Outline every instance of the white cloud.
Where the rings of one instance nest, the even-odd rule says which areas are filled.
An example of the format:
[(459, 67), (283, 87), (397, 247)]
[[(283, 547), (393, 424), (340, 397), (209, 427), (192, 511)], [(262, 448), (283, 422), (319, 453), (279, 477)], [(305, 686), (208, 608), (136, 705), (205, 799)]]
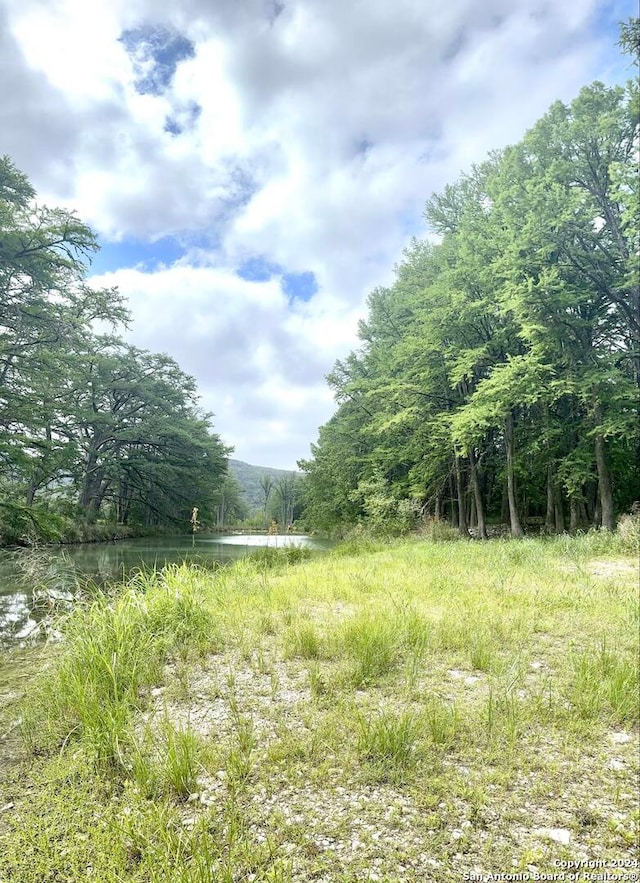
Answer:
[[(292, 467), (332, 411), (324, 376), (354, 344), (357, 319), (369, 290), (392, 279), (392, 268), (411, 234), (420, 232), (425, 200), (492, 149), (517, 140), (556, 98), (570, 99), (582, 84), (620, 69), (612, 63), (614, 34), (602, 34), (600, 26), (611, 5), (595, 0), (486, 0), (451, 0), (445, 5), (419, 0), (286, 0), (279, 14), (274, 0), (96, 0), (0, 1), (0, 77), (9, 84), (0, 107), (0, 152), (8, 152), (49, 203), (73, 207), (108, 240), (153, 240), (169, 235), (197, 237), (198, 242), (177, 265), (152, 272), (124, 268), (110, 277), (130, 299), (135, 320), (131, 340), (146, 348), (169, 352), (198, 380), (205, 407), (216, 412), (216, 428), (245, 461)], [(193, 43), (194, 55), (181, 61), (163, 94), (137, 94), (135, 68), (119, 35), (140, 27), (173, 29)], [(313, 271), (320, 289), (309, 303), (288, 302), (277, 280), (252, 284), (235, 275), (241, 262), (259, 256), (289, 272)], [(630, 0), (616, 0), (614, 17), (636, 14)]]
[(251, 451), (251, 459), (260, 464), (293, 469), (296, 459), (306, 455), (316, 427), (330, 417), (332, 400), (323, 378), (335, 360), (352, 344), (357, 314), (335, 303), (323, 304), (322, 299), (290, 307), (276, 279), (266, 282), (248, 282), (229, 270), (204, 267), (175, 266), (150, 274), (132, 268), (91, 278), (96, 288), (116, 286), (128, 293), (133, 321), (130, 341), (142, 348), (166, 352), (178, 361), (184, 371), (197, 377), (203, 409), (216, 413), (215, 425), (228, 444), (235, 445), (237, 456), (246, 458), (245, 450)]
[(122, 87), (132, 76), (131, 64), (122, 45), (118, 41), (120, 23), (114, 6), (110, 3), (87, 3), (82, 0), (53, 0), (47, 4), (28, 2), (21, 6), (21, 11), (14, 19), (13, 31), (29, 66), (45, 73), (50, 84), (61, 91), (78, 105), (92, 105), (119, 97)]

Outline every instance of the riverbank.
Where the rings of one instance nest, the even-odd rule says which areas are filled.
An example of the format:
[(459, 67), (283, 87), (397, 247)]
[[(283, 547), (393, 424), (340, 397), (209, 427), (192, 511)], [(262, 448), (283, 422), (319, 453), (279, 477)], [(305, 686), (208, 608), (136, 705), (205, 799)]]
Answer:
[(162, 529), (141, 527), (109, 522), (88, 523), (35, 506), (29, 507), (5, 502), (0, 513), (3, 517), (0, 521), (0, 548), (23, 547), (32, 547), (44, 545), (71, 545), (87, 543), (107, 542), (161, 533)]
[[(178, 532), (176, 526), (152, 527), (105, 522), (86, 523), (32, 510), (25, 516), (26, 507), (21, 507), (22, 519), (17, 523), (8, 523), (0, 524), (0, 548), (29, 548), (45, 545), (73, 545), (112, 542), (128, 539), (174, 535)], [(305, 536), (304, 532), (296, 530), (275, 534), (268, 528), (248, 528), (242, 524), (198, 531), (197, 538), (225, 535), (244, 534), (250, 532), (256, 535), (271, 536)], [(192, 536), (186, 526), (182, 532), (183, 536)]]
[[(185, 567), (139, 578), (111, 605), (98, 601), (68, 621), (66, 642), (41, 656), (48, 670), (24, 682), (23, 730), (31, 752), (23, 765), (5, 769), (0, 800), (0, 879), (36, 883), (46, 879), (186, 883), (229, 881), (460, 881), (464, 874), (558, 873), (558, 862), (632, 860), (638, 821), (638, 630), (637, 557), (623, 553), (615, 537), (474, 543), (412, 541), (344, 548), (295, 565), (276, 554), (246, 559), (213, 575)], [(4, 716), (16, 715), (13, 701)]]

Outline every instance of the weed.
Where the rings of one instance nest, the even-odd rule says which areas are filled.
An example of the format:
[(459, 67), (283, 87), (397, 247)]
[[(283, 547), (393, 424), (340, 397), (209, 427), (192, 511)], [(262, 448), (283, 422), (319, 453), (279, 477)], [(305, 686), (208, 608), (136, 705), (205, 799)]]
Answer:
[(234, 792), (243, 787), (248, 781), (252, 768), (252, 755), (257, 744), (254, 732), (254, 727), (251, 718), (242, 715), (232, 709), (234, 721), (234, 740), (227, 754), (226, 769), (230, 789)]
[(407, 690), (411, 692), (415, 687), (418, 682), (423, 667), (424, 659), (424, 654), (419, 648), (410, 653), (407, 658), (405, 666), (405, 678)]
[(182, 592), (175, 585), (187, 571), (184, 566), (168, 570), (162, 581), (157, 574), (140, 575), (131, 587), (112, 599), (100, 596), (90, 603), (78, 606), (65, 623), (65, 642), (56, 656), (47, 678), (42, 680), (30, 696), (25, 709), (23, 729), (28, 744), (49, 747), (65, 744), (72, 738), (81, 738), (99, 762), (122, 767), (129, 740), (129, 724), (133, 713), (143, 705), (142, 688), (157, 681), (161, 676), (163, 662), (170, 653), (178, 651), (184, 659), (194, 645), (200, 651), (211, 638), (215, 629), (213, 616), (195, 590), (196, 573), (190, 573)]
[(282, 548), (276, 548), (269, 546), (265, 546), (260, 548), (251, 554), (251, 562), (258, 568), (262, 570), (280, 570), (285, 567), (305, 561), (312, 557), (312, 550), (302, 546), (287, 545)]
[(203, 750), (201, 741), (188, 725), (185, 729), (175, 727), (167, 720), (163, 727), (162, 736), (165, 744), (164, 759), (164, 775), (173, 792), (179, 797), (185, 799), (196, 790), (198, 775), (202, 768), (201, 759)]
[(422, 656), (429, 646), (432, 628), (432, 624), (431, 620), (413, 608), (403, 609), (398, 621), (398, 626), (400, 631), (402, 643), (418, 657)]
[(307, 620), (298, 620), (291, 624), (286, 633), (284, 641), (285, 653), (286, 658), (318, 659), (321, 655), (321, 639), (317, 629), (313, 623)]
[(313, 664), (308, 667), (309, 684), (311, 696), (316, 699), (326, 698), (334, 693), (332, 687), (328, 682), (320, 667), (316, 664)]
[(252, 661), (255, 671), (260, 674), (272, 674), (272, 662), (269, 656), (265, 652), (263, 648), (260, 646), (255, 650)]
[(495, 645), (488, 630), (482, 630), (475, 633), (471, 639), (469, 650), (469, 658), (471, 665), (475, 670), (487, 672), (491, 672), (495, 668), (497, 660)]
[(446, 747), (452, 744), (459, 732), (460, 724), (456, 704), (449, 702), (445, 702), (433, 696), (426, 704), (424, 715), (426, 730), (432, 742), (436, 745)]
[(140, 733), (132, 740), (133, 744), (128, 765), (134, 780), (144, 794), (150, 797), (166, 794), (183, 800), (197, 790), (197, 779), (204, 769), (207, 755), (205, 744), (189, 725), (176, 727), (165, 713), (160, 723), (147, 724)]
[(636, 555), (640, 554), (640, 513), (636, 513), (622, 516), (619, 520), (617, 537), (622, 549)]
[(398, 635), (394, 624), (382, 611), (377, 614), (366, 612), (361, 614), (341, 627), (335, 637), (340, 650), (348, 656), (351, 662), (349, 680), (352, 686), (361, 687), (372, 684), (391, 671), (397, 662), (399, 649)]
[(417, 748), (422, 732), (419, 719), (415, 715), (408, 712), (397, 714), (389, 712), (381, 712), (374, 717), (368, 718), (361, 714), (358, 715), (358, 734), (356, 746), (359, 756), (374, 767), (379, 780), (395, 780), (416, 764)]
[(638, 720), (638, 699), (639, 685), (637, 656), (630, 654), (624, 654), (619, 650), (611, 650), (604, 639), (594, 650), (575, 651), (570, 655), (567, 690), (567, 697), (582, 718), (594, 720), (606, 715), (612, 722), (622, 724), (635, 724)]

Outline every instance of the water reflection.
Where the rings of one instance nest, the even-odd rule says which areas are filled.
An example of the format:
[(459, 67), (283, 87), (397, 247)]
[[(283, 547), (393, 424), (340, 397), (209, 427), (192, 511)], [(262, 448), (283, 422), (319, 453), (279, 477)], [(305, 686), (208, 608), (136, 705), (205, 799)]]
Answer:
[(47, 629), (52, 612), (66, 609), (90, 582), (99, 586), (120, 582), (139, 569), (159, 569), (168, 563), (192, 562), (209, 568), (218, 563), (228, 563), (266, 546), (278, 548), (297, 546), (319, 549), (330, 547), (330, 542), (299, 535), (275, 536), (242, 534), (238, 535), (211, 535), (196, 537), (194, 544), (192, 537), (178, 536), (136, 539), (119, 542), (27, 550), (0, 551), (0, 643), (11, 643), (35, 637)]
[(17, 592), (7, 596), (0, 596), (0, 630), (12, 634), (17, 638), (25, 637), (37, 627), (37, 621), (31, 618), (31, 598), (27, 592)]
[[(242, 535), (230, 535), (217, 537), (209, 541), (224, 546), (228, 545), (254, 547), (258, 546), (262, 547), (266, 546), (278, 548), (291, 547), (311, 546), (319, 542), (307, 536), (295, 535), (254, 535), (244, 534)], [(201, 542), (208, 542), (204, 538)]]

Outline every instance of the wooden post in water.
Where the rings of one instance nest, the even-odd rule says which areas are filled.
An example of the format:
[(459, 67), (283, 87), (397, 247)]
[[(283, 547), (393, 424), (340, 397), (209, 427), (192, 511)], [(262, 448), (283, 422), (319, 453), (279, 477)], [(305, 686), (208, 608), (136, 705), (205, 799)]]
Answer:
[(195, 545), (195, 534), (197, 530), (199, 525), (198, 518), (198, 508), (194, 507), (192, 511), (190, 522), (192, 526), (192, 547), (196, 546)]

